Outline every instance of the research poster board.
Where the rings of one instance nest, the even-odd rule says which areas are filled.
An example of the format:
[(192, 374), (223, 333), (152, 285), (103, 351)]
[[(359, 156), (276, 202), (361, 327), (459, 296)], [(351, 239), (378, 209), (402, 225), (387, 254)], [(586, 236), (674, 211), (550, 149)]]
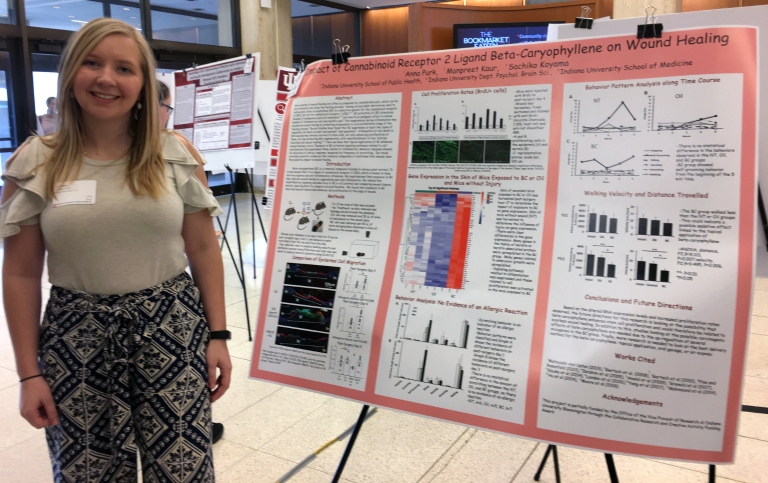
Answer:
[(269, 248), (250, 376), (373, 404), (539, 440), (609, 452), (713, 463), (731, 462), (734, 458), (753, 280), (756, 192), (757, 31), (753, 28), (713, 27), (665, 32), (660, 39), (638, 40), (634, 35), (512, 46), (349, 59), (349, 64), (316, 63), (308, 67), (285, 115)]
[(175, 106), (173, 122), (173, 128), (192, 141), (196, 148), (201, 151), (211, 151), (250, 147), (252, 142), (252, 127), (255, 114), (254, 110), (255, 80), (254, 64), (256, 59), (251, 55), (231, 60), (185, 70), (175, 73)]

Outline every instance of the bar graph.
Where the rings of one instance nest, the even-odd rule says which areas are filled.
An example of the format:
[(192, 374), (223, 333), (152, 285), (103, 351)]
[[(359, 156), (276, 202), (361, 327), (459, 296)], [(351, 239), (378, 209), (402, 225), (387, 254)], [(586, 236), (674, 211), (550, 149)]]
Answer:
[(470, 114), (465, 105), (464, 126), (464, 130), (504, 130), (506, 125), (503, 118), (496, 110), (486, 109), (484, 111), (474, 112)]
[(629, 222), (628, 232), (643, 240), (660, 241), (666, 239), (667, 243), (676, 236), (676, 230), (675, 226), (676, 218), (674, 214), (668, 213), (660, 217), (657, 209), (657, 213), (647, 213), (641, 206), (630, 206), (627, 210), (627, 215)]
[(463, 289), (472, 214), (473, 193), (454, 191), (417, 191), (411, 199), (412, 205), (409, 220), (409, 232), (406, 241), (403, 275), (403, 283), (455, 289)]
[(660, 237), (658, 236), (670, 237), (674, 237), (673, 223), (669, 222), (663, 222), (657, 219), (650, 219), (646, 217), (638, 217), (637, 222), (637, 236), (647, 236)]
[(422, 315), (423, 310), (408, 303), (403, 303), (400, 309), (396, 337), (405, 340), (462, 349), (466, 349), (468, 344), (470, 325), (469, 321), (461, 318), (452, 319), (441, 318), (436, 328), (433, 314)]
[(667, 261), (666, 252), (655, 250), (645, 250), (636, 253), (634, 264), (634, 280), (639, 281), (665, 283), (670, 283), (670, 270), (662, 270), (662, 265)]
[(443, 354), (437, 353), (435, 348), (422, 348), (410, 345), (403, 341), (398, 341), (395, 345), (394, 350), (395, 370), (394, 377), (405, 380), (423, 384), (428, 384), (436, 386), (461, 390), (463, 387), (465, 370), (462, 356), (450, 359)]
[(588, 223), (588, 227), (587, 231), (590, 233), (603, 233), (618, 234), (618, 218), (605, 215), (599, 215), (596, 213), (589, 213)]
[(610, 259), (609, 257), (614, 254), (613, 247), (601, 245), (592, 248), (585, 255), (584, 276), (591, 277), (616, 278), (616, 264), (609, 263)]
[(450, 119), (444, 119), (435, 115), (434, 115), (424, 123), (419, 124), (419, 132), (430, 131), (457, 131), (457, 126), (455, 122), (451, 122)]

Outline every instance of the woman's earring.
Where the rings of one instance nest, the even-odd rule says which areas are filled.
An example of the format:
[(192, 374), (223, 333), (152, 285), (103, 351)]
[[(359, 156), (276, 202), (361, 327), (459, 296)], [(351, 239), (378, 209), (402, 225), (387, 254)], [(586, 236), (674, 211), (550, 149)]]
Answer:
[(142, 105), (141, 102), (138, 102), (137, 104), (137, 108), (138, 110), (142, 109)]

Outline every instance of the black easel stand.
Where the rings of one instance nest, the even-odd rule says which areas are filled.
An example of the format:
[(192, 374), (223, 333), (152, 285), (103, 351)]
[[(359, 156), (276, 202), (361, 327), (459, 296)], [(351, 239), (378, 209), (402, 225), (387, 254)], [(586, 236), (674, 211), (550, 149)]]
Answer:
[(560, 477), (558, 457), (557, 454), (557, 449), (556, 445), (549, 444), (547, 449), (538, 469), (534, 477), (534, 481), (539, 481), (543, 470), (545, 466), (550, 453), (552, 453), (554, 464), (556, 483), (561, 483)]
[(619, 483), (619, 481), (615, 466), (614, 464), (613, 455), (608, 453), (604, 454), (606, 461), (607, 466), (609, 473), (611, 483)]
[(252, 227), (253, 255), (253, 278), (256, 279), (256, 266), (255, 243), (255, 234), (254, 211), (258, 217), (261, 229), (265, 242), (268, 243), (268, 239), (267, 236), (254, 192), (252, 179), (253, 177), (253, 168), (250, 168), (250, 176), (246, 176), (251, 197), (251, 215)]
[(758, 192), (757, 194), (758, 208), (761, 220), (763, 227), (763, 231), (766, 238), (767, 243), (766, 247), (768, 250), (768, 218), (766, 215), (766, 210), (763, 201), (761, 190), (758, 183)]
[[(560, 476), (556, 445), (549, 444), (538, 469), (534, 477), (534, 481), (539, 481), (542, 472), (551, 453), (552, 453), (554, 462), (556, 482), (560, 483)], [(619, 481), (612, 454), (605, 453), (605, 457), (610, 477), (611, 483), (619, 483)], [(768, 407), (742, 405), (741, 412), (748, 412), (760, 414), (768, 414)], [(708, 483), (716, 483), (716, 465), (709, 465)]]
[[(556, 482), (560, 483), (560, 477), (559, 466), (557, 456), (557, 449), (556, 445), (549, 444), (547, 450), (534, 477), (534, 481), (539, 481), (542, 472), (545, 466), (551, 452), (552, 454), (555, 467), (555, 472)], [(612, 454), (604, 453), (611, 483), (619, 483), (619, 481)]]
[[(244, 276), (244, 266), (242, 254), (238, 215), (237, 210), (236, 199), (235, 178), (234, 173), (237, 171), (232, 169), (227, 164), (225, 167), (229, 173), (230, 177), (231, 190), (230, 197), (230, 213), (234, 204), (234, 215), (237, 239), (237, 249), (239, 257), (239, 271), (237, 264), (233, 256), (233, 261), (235, 264), (236, 271), (240, 280), (243, 291), (244, 300), (249, 341), (252, 341), (250, 319), (247, 294)], [(232, 251), (226, 237), (226, 229), (222, 229), (223, 237), (229, 251), (232, 256)]]
[(359, 432), (365, 420), (369, 407), (368, 405), (364, 405), (359, 416), (344, 452), (338, 466), (335, 474), (331, 483), (339, 483), (342, 474), (347, 461), (354, 445)]

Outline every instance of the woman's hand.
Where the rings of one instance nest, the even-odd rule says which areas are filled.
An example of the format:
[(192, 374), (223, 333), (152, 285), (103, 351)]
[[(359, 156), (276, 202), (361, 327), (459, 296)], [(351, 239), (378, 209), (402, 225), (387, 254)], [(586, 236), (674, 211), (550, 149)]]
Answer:
[(59, 424), (58, 415), (49, 385), (43, 377), (38, 377), (21, 382), (20, 413), (33, 427), (38, 429)]
[[(218, 400), (229, 388), (231, 379), (232, 365), (225, 340), (218, 339), (210, 340), (207, 350), (208, 383), (211, 391), (211, 402)], [(219, 373), (217, 378), (217, 369), (218, 367)]]

